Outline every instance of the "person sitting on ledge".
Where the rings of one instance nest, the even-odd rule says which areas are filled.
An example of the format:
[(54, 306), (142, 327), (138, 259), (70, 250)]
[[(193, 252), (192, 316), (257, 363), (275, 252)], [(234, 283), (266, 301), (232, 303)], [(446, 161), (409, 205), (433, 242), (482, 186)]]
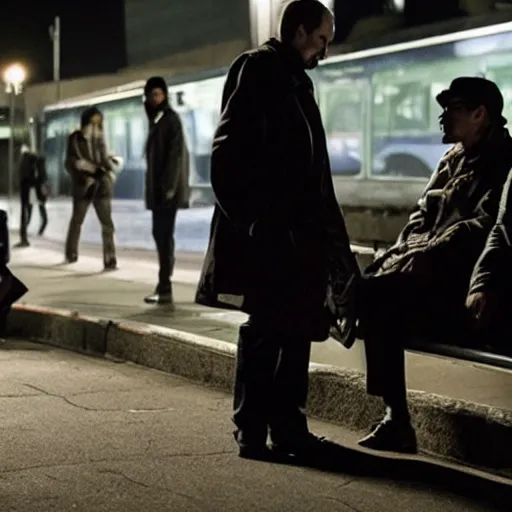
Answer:
[(459, 343), (471, 329), (465, 302), (473, 269), (484, 247), (488, 235), (497, 218), (501, 193), (512, 163), (512, 140), (505, 127), (506, 121), (502, 115), (503, 98), (496, 84), (483, 78), (463, 77), (454, 80), (448, 89), (441, 92), (436, 98), (443, 110), (440, 117), (444, 143), (455, 144), (444, 156), (395, 244), (365, 270), (361, 283), (359, 315), (361, 334), (365, 343), (367, 372), (367, 392), (382, 397), (387, 407), (385, 417), (359, 444), (370, 449), (416, 453), (417, 444), (408, 409), (404, 363), (404, 346), (413, 338), (433, 339), (437, 342)]

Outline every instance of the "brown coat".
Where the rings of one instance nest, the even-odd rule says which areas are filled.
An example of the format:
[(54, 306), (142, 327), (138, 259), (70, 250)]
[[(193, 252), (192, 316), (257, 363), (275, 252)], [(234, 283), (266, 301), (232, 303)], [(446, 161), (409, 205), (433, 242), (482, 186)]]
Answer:
[(73, 197), (77, 198), (92, 197), (103, 198), (112, 197), (112, 191), (114, 179), (114, 172), (112, 163), (108, 156), (104, 139), (100, 137), (90, 138), (85, 136), (81, 130), (77, 130), (68, 137), (67, 153), (65, 167), (72, 179), (72, 191)]

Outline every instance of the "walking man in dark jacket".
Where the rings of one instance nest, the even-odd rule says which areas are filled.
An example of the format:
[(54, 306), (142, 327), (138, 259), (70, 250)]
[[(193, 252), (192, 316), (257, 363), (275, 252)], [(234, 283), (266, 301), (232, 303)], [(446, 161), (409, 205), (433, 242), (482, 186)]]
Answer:
[(147, 170), (146, 175), (146, 207), (152, 211), (153, 235), (158, 252), (159, 264), (158, 284), (153, 294), (145, 298), (145, 302), (151, 304), (167, 304), (173, 307), (173, 297), (171, 281), (175, 260), (175, 251), (174, 234), (177, 210), (188, 207), (189, 195), (189, 157), (182, 124), (178, 115), (169, 105), (167, 84), (162, 77), (152, 77), (147, 82), (145, 88), (145, 107), (149, 122), (149, 133), (146, 145)]
[(20, 241), (15, 247), (27, 247), (30, 245), (28, 239), (28, 229), (32, 216), (33, 206), (30, 201), (30, 192), (34, 187), (39, 205), (39, 210), (41, 222), (40, 228), (38, 234), (42, 236), (46, 228), (48, 220), (46, 208), (47, 192), (47, 176), (44, 157), (31, 152), (28, 146), (24, 145), (21, 150), (22, 154), (19, 166), (21, 219), (20, 224)]
[(506, 120), (502, 117), (503, 97), (494, 82), (478, 77), (462, 77), (452, 81), (450, 88), (438, 94), (437, 99), (443, 110), (440, 118), (444, 133), (443, 142), (455, 144), (442, 159), (437, 169), (395, 245), (368, 268), (361, 284), (361, 316), (366, 352), (368, 393), (383, 397), (387, 410), (385, 418), (360, 444), (368, 448), (390, 451), (413, 452), (417, 450), (415, 433), (408, 412), (404, 364), (404, 347), (412, 336), (433, 339), (437, 342), (461, 343), (471, 331), (464, 305), (474, 267), (484, 247), (489, 233), (497, 218), (500, 196), (512, 162), (512, 139), (504, 127)]
[[(327, 48), (333, 37), (333, 15), (321, 2), (297, 0), (290, 3), (283, 12), (280, 29), (280, 40), (272, 39), (258, 49), (241, 55), (231, 66), (224, 89), (221, 118), (215, 135), (212, 155), (211, 178), (216, 200), (208, 248), (196, 298), (199, 304), (228, 309), (239, 309), (249, 314), (249, 321), (241, 326), (239, 334), (234, 403), (235, 438), (239, 445), (240, 456), (266, 459), (270, 454), (266, 444), (269, 426), (273, 451), (281, 455), (310, 456), (323, 444), (309, 431), (305, 412), (311, 342), (327, 339), (333, 315), (326, 305), (328, 296), (337, 300), (332, 311), (342, 316), (346, 304), (341, 298), (358, 276), (358, 267), (350, 248), (344, 220), (335, 197), (321, 118), (313, 93), (313, 84), (305, 72), (326, 56)], [(342, 319), (351, 327), (355, 317), (349, 315)], [(350, 288), (348, 307), (355, 301)], [(350, 337), (353, 331), (350, 327), (344, 331)]]
[(30, 201), (30, 191), (35, 184), (37, 172), (37, 155), (31, 151), (28, 146), (23, 145), (21, 149), (21, 156), (18, 168), (20, 188), (20, 208), (21, 212), (20, 225), (20, 241), (15, 247), (28, 247), (30, 244), (28, 238), (28, 227), (30, 220), (32, 208)]

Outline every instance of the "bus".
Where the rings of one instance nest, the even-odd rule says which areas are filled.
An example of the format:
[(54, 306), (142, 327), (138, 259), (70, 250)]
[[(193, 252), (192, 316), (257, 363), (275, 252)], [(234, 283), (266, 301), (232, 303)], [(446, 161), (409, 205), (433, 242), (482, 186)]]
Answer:
[[(505, 117), (512, 119), (512, 21), (329, 57), (311, 73), (326, 132), (329, 155), (337, 197), (344, 211), (350, 235), (354, 241), (372, 245), (387, 244), (394, 240), (441, 157), (450, 147), (441, 143), (439, 120), (441, 109), (434, 98), (458, 76), (484, 76), (496, 82), (502, 91), (505, 102)], [(114, 194), (117, 199), (142, 200), (145, 166), (143, 153), (147, 127), (143, 104), (143, 81), (127, 87), (77, 98), (46, 107), (43, 112), (41, 138), (54, 195), (68, 195), (70, 190), (69, 178), (64, 170), (65, 145), (68, 134), (78, 126), (81, 111), (92, 103), (105, 113), (105, 130), (109, 147), (125, 160), (125, 168), (116, 182)], [(215, 128), (219, 118), (222, 90), (227, 69), (216, 69), (207, 73), (176, 77), (168, 80), (171, 103), (182, 117), (191, 156), (190, 183), (195, 204), (211, 204), (213, 200), (209, 177), (210, 152)]]

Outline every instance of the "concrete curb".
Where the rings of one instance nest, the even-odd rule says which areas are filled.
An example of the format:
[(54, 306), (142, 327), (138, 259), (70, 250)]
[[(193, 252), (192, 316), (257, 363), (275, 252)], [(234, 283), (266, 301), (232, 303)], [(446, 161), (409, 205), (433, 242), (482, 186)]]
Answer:
[[(33, 340), (70, 350), (128, 361), (181, 376), (228, 391), (232, 390), (236, 346), (232, 344), (184, 332), (152, 325), (129, 322), (115, 322), (80, 315), (72, 312), (28, 305), (15, 305), (9, 317), (8, 335)], [(412, 391), (410, 395), (412, 413), (422, 451), (435, 456), (471, 465), (512, 478), (512, 411), (485, 406), (425, 393)], [(382, 414), (382, 403), (366, 395), (364, 375), (353, 370), (313, 364), (310, 368), (310, 388), (308, 411), (312, 416), (340, 424), (352, 430), (364, 430)]]

